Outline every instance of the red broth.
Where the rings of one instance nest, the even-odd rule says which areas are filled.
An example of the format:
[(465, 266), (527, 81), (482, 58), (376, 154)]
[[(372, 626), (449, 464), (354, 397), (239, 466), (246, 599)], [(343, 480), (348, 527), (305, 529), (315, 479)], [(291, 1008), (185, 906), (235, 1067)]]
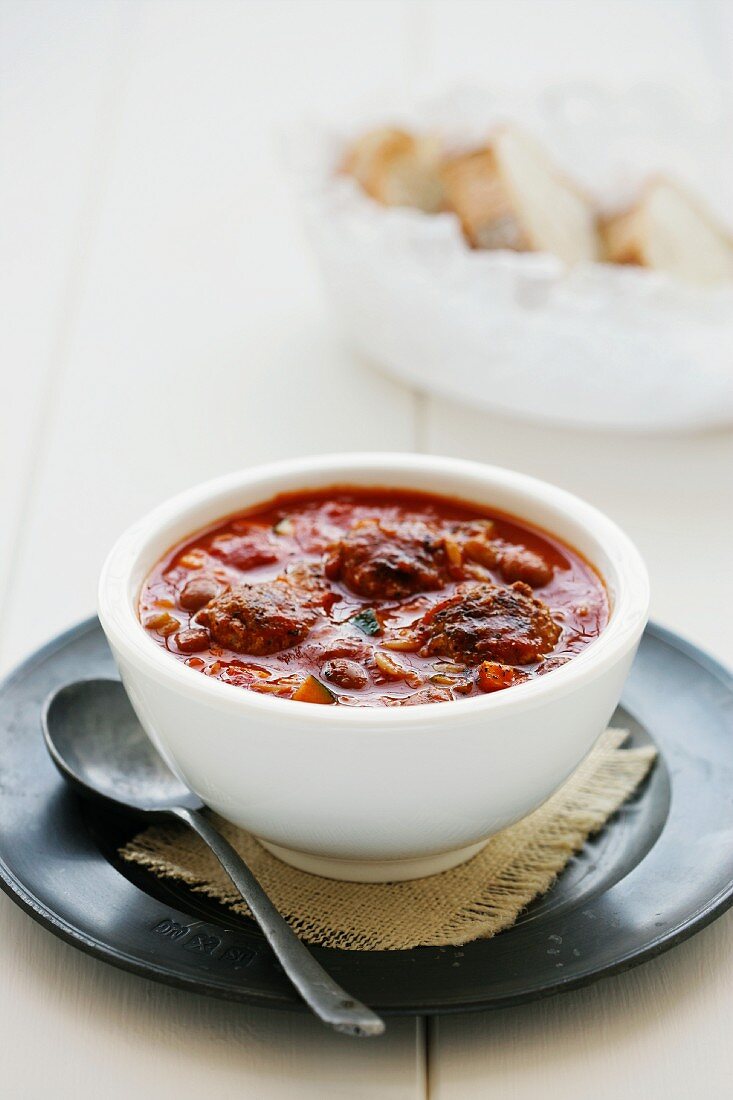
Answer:
[(604, 582), (584, 558), (561, 540), (518, 519), (461, 501), (412, 492), (342, 487), (283, 496), (221, 521), (174, 547), (152, 570), (141, 589), (139, 607), (141, 621), (155, 642), (194, 671), (244, 689), (288, 699), (353, 706), (449, 701), (512, 687), (564, 664), (599, 635), (608, 621), (609, 607)]

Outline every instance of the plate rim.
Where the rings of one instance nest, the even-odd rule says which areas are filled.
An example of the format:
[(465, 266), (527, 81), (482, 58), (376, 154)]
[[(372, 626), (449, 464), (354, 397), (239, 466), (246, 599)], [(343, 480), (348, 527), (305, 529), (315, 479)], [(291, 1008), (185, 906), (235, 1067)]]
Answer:
[[(0, 888), (18, 907), (55, 936), (89, 955), (127, 972), (180, 989), (243, 1004), (285, 1011), (307, 1011), (307, 1007), (301, 1000), (285, 1000), (280, 993), (239, 990), (208, 975), (188, 977), (170, 966), (140, 959), (86, 933), (62, 918), (28, 889), (0, 855)], [(654, 943), (625, 955), (598, 969), (591, 968), (573, 977), (561, 978), (549, 988), (448, 1003), (444, 1001), (417, 1005), (382, 1006), (375, 1002), (374, 1007), (387, 1016), (448, 1015), (499, 1009), (544, 999), (587, 986), (631, 969), (663, 954), (703, 929), (733, 906), (733, 876), (726, 886), (706, 902), (690, 917), (663, 933)], [(0, 697), (47, 657), (65, 645), (99, 626), (97, 615), (92, 615), (62, 631), (32, 652), (0, 679)], [(692, 642), (659, 623), (650, 620), (644, 632), (693, 659), (733, 693), (733, 670)], [(325, 953), (331, 949), (317, 948)], [(367, 955), (372, 952), (354, 952)]]

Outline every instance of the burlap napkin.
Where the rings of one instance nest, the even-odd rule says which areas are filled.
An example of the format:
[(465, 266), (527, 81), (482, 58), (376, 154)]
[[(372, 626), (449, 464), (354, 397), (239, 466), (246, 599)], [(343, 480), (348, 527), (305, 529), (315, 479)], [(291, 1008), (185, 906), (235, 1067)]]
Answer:
[[(330, 880), (291, 868), (263, 849), (252, 836), (219, 818), (216, 825), (244, 858), (278, 908), (304, 941), (325, 946), (357, 950), (409, 949), (418, 946), (459, 946), (478, 938), (487, 938), (510, 926), (531, 900), (546, 891), (569, 860), (629, 797), (649, 771), (656, 754), (652, 746), (621, 750), (628, 731), (609, 728), (583, 763), (563, 787), (534, 813), (493, 837), (482, 851), (458, 868), (418, 880), (388, 884), (365, 884)], [(157, 875), (183, 881), (195, 891), (219, 900), (236, 912), (248, 915), (248, 909), (210, 852), (190, 830), (175, 826), (149, 828), (120, 850), (124, 859), (147, 867)]]

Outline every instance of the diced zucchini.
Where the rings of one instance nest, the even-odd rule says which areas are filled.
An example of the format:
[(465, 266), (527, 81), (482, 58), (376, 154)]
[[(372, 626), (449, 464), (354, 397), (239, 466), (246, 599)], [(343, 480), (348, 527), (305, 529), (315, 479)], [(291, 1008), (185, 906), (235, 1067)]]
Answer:
[(316, 677), (309, 675), (292, 696), (291, 698), (298, 701), (320, 704), (332, 704), (337, 702), (336, 696), (320, 681)]
[(374, 610), (370, 608), (362, 610), (352, 617), (351, 622), (367, 635), (373, 636), (381, 633), (381, 626)]

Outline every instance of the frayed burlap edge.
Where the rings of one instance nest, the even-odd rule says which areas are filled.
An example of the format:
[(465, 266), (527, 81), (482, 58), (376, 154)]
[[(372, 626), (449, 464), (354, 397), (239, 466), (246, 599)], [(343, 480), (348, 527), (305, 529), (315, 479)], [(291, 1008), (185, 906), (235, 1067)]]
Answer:
[[(278, 908), (305, 942), (350, 950), (408, 949), (418, 946), (458, 946), (479, 938), (487, 938), (512, 925), (528, 903), (548, 889), (569, 860), (629, 797), (648, 773), (656, 754), (652, 747), (620, 749), (628, 731), (609, 728), (567, 783), (534, 813), (493, 837), (483, 850), (463, 865), (440, 874), (408, 882), (385, 884), (365, 884), (330, 880), (291, 868), (266, 851), (252, 836), (219, 818), (216, 825), (244, 858)], [(134, 838), (119, 852), (125, 860), (142, 865), (158, 876), (185, 882), (195, 891), (216, 899), (238, 913), (248, 915), (248, 909), (212, 855), (195, 834), (178, 825), (151, 828)]]

